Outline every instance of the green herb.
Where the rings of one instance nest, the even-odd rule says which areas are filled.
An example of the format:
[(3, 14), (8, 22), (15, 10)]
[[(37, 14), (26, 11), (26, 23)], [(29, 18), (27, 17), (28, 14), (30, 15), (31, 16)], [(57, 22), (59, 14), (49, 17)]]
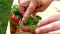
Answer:
[(37, 24), (40, 19), (41, 21), (41, 17), (40, 16), (36, 16), (36, 18), (34, 18), (30, 16), (27, 20), (23, 22), (24, 26), (26, 25), (29, 26), (29, 27), (34, 29), (38, 27), (37, 26), (36, 24)]
[(17, 5), (13, 5), (12, 11), (16, 17), (18, 17), (22, 18), (23, 17), (19, 12), (19, 6)]
[(12, 27), (15, 29), (17, 29), (17, 26), (13, 24), (12, 23)]
[(9, 15), (11, 8), (11, 7), (13, 0), (0, 0), (0, 34), (6, 34), (7, 25), (9, 20)]

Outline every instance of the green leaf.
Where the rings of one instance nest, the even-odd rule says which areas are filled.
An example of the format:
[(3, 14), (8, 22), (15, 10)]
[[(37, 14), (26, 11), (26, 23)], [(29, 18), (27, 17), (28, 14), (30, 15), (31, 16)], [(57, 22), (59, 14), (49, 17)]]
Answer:
[(9, 18), (8, 16), (9, 16), (10, 11), (13, 0), (0, 0), (0, 34), (6, 34), (6, 31)]
[(41, 21), (41, 17), (37, 15), (35, 20), (34, 16), (33, 18), (32, 16), (28, 17), (28, 19), (23, 22), (24, 27), (26, 25), (30, 27), (31, 28), (36, 29), (37, 27), (37, 25), (35, 24), (37, 24), (40, 19)]
[(13, 5), (13, 8), (11, 10), (14, 14), (16, 17), (22, 18), (23, 17), (19, 12), (19, 6), (17, 5)]
[(13, 24), (12, 23), (12, 27), (15, 29), (17, 29), (17, 26)]

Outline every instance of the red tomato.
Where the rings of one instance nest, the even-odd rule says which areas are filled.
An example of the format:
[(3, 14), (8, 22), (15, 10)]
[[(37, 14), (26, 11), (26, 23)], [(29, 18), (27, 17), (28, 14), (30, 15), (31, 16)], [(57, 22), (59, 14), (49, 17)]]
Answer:
[(33, 34), (37, 34), (35, 32), (31, 32)]
[(10, 16), (9, 14), (10, 20), (11, 25), (12, 24), (19, 25), (19, 21), (20, 19), (15, 16), (14, 16), (13, 12), (10, 12)]
[(22, 29), (19, 27), (18, 27), (16, 32), (22, 32)]
[(13, 29), (13, 31), (11, 31), (11, 34), (15, 34), (16, 33), (16, 29)]
[(17, 29), (12, 27), (10, 24), (10, 30), (11, 34), (17, 33), (16, 32)]

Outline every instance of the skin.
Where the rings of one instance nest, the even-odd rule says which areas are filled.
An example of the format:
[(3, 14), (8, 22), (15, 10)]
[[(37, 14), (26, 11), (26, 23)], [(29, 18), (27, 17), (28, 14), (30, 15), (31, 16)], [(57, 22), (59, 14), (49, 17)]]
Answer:
[(52, 15), (48, 17), (47, 18), (40, 21), (39, 21), (37, 25), (39, 28), (36, 29), (36, 33), (40, 34), (40, 33), (53, 34), (60, 34), (60, 13), (59, 12), (57, 13)]
[[(20, 12), (23, 16), (23, 20), (25, 20), (32, 14), (38, 12), (44, 11), (50, 4), (53, 0), (20, 0), (20, 4), (19, 2), (20, 6), (19, 5), (20, 9)], [(22, 11), (22, 12), (21, 13), (21, 11)]]
[[(39, 0), (41, 1), (37, 0), (21, 0), (20, 3), (20, 7), (21, 9), (19, 10), (23, 12), (19, 12), (23, 15), (23, 20), (26, 20), (30, 15), (39, 11), (44, 11), (50, 4), (53, 0)], [(36, 29), (36, 33), (38, 34), (42, 33), (43, 34), (60, 34), (60, 13), (55, 13), (57, 14), (54, 14), (50, 16), (43, 20), (39, 21), (37, 25), (39, 28)]]

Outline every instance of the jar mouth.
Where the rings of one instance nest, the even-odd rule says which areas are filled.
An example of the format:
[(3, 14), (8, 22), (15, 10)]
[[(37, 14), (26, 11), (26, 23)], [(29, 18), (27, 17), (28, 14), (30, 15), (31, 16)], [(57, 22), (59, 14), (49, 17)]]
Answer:
[(17, 32), (19, 33), (14, 33), (17, 34), (32, 34), (29, 32)]
[(23, 28), (34, 29), (38, 28), (37, 27), (37, 25), (35, 25), (36, 28), (31, 27), (34, 25), (26, 25), (22, 23), (20, 23), (20, 26)]
[(26, 25), (24, 25), (21, 21), (20, 26), (21, 27), (23, 31), (30, 32), (35, 32), (35, 29), (37, 28), (31, 28), (30, 26)]

